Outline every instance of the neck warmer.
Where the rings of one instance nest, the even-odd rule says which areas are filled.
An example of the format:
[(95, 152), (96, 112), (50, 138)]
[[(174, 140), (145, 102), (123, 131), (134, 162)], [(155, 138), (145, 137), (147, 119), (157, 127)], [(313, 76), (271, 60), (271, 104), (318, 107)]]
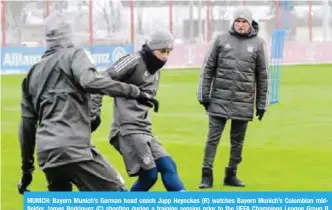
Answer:
[(140, 53), (142, 56), (145, 63), (150, 74), (154, 74), (165, 65), (166, 61), (163, 61), (159, 59), (155, 56), (150, 48), (145, 44), (144, 44), (141, 49)]

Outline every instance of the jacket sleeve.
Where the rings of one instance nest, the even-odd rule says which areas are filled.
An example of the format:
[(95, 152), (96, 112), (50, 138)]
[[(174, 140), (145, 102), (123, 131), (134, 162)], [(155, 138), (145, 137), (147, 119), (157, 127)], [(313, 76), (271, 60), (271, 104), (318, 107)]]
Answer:
[(219, 44), (220, 36), (217, 36), (210, 44), (210, 46), (206, 55), (202, 66), (200, 71), (200, 75), (197, 94), (199, 103), (204, 104), (208, 102), (209, 100), (211, 85), (212, 81), (215, 76), (216, 68), (218, 57), (218, 48)]
[(75, 52), (72, 59), (71, 68), (75, 79), (80, 85), (84, 90), (92, 94), (108, 95), (115, 97), (124, 97), (128, 98), (135, 99), (140, 95), (140, 91), (138, 87), (132, 84), (128, 84), (113, 80), (108, 74), (100, 75), (98, 73), (95, 66), (92, 62), (87, 53), (82, 49), (80, 49)]
[(35, 140), (37, 125), (37, 121), (38, 119), (36, 114), (31, 100), (32, 100), (28, 92), (28, 87), (26, 84), (26, 79), (24, 79), (22, 83), (22, 87), (21, 110), (21, 120), (19, 130), (19, 136), (21, 152), (21, 166), (23, 173), (31, 173), (35, 170), (34, 164), (34, 160)]
[(256, 109), (260, 109), (267, 110), (267, 109), (269, 102), (269, 72), (268, 74), (269, 68), (269, 64), (265, 41), (262, 40), (259, 46), (258, 51), (256, 65)]
[[(121, 59), (112, 66), (106, 69), (103, 73), (104, 76), (109, 77), (116, 81), (122, 81), (126, 79), (132, 72), (136, 67), (139, 61), (139, 55), (135, 54), (131, 54)], [(91, 95), (91, 97), (92, 102), (91, 109), (91, 117), (97, 116), (101, 116), (100, 115), (102, 104), (103, 96), (100, 94), (95, 94)]]

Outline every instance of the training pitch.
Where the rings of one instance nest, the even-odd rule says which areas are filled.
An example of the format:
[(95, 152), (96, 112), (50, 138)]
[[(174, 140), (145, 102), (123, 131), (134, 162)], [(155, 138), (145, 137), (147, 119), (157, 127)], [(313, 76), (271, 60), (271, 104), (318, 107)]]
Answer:
[[(239, 168), (239, 178), (245, 182), (246, 188), (237, 189), (222, 186), (222, 181), (229, 154), (229, 123), (227, 124), (220, 143), (216, 158), (214, 170), (214, 186), (213, 191), (332, 191), (332, 172), (331, 168), (332, 154), (332, 65), (314, 65), (310, 66), (283, 66), (281, 78), (280, 103), (271, 106), (261, 122), (257, 120), (249, 124), (244, 150), (243, 161)], [(164, 146), (176, 161), (179, 173), (188, 191), (199, 191), (198, 186), (201, 175), (201, 166), (208, 125), (207, 117), (203, 108), (198, 104), (196, 96), (199, 74), (199, 69), (164, 70), (161, 77), (158, 98), (160, 102), (160, 113), (151, 113), (153, 124), (153, 131)], [(1, 77), (1, 209), (8, 210), (15, 210), (22, 209), (23, 203), (23, 196), (19, 195), (16, 186), (21, 175), (20, 166), (20, 153), (18, 137), (18, 129), (20, 118), (20, 85), (23, 75), (7, 75)], [(120, 172), (125, 179), (126, 184), (129, 188), (136, 179), (127, 177), (121, 157), (109, 144), (108, 140), (112, 111), (112, 98), (105, 98), (102, 113), (102, 123), (97, 132), (93, 134), (93, 143)], [(47, 187), (45, 177), (36, 164), (33, 182), (30, 189), (34, 191), (46, 191)], [(152, 191), (164, 191), (160, 178)]]

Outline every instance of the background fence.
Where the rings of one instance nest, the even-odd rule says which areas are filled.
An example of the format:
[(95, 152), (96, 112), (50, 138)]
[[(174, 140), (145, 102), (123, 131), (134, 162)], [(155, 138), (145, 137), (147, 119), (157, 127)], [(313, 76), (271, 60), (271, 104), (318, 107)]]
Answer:
[(225, 0), (194, 0), (190, 1), (164, 0), (145, 1), (131, 0), (107, 0), (55, 1), (48, 0), (40, 1), (11, 1), (1, 0), (1, 41), (2, 45), (1, 62), (1, 68), (2, 72), (9, 70), (25, 71), (28, 66), (39, 60), (40, 53), (44, 50), (43, 33), (43, 20), (50, 13), (54, 11), (63, 11), (70, 14), (75, 27), (75, 38), (76, 44), (84, 47), (91, 52), (96, 61), (97, 66), (101, 68), (111, 64), (122, 55), (139, 49), (150, 31), (156, 29), (169, 29), (175, 37), (176, 47), (171, 55), (168, 63), (168, 67), (200, 67), (206, 51), (208, 42), (218, 33), (227, 32), (232, 22), (232, 13), (235, 8), (241, 5), (247, 6), (254, 12), (254, 19), (260, 23), (259, 34), (270, 44), (272, 33), (279, 28), (286, 30), (286, 40), (284, 50), (284, 63), (332, 63), (332, 0), (307, 0), (303, 1), (287, 0), (252, 1), (246, 0), (235, 1)]

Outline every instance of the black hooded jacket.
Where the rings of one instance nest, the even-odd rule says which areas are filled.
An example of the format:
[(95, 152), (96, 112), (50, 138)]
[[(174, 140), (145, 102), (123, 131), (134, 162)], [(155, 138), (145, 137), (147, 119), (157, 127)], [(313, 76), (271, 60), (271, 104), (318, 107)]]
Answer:
[(75, 162), (90, 160), (93, 158), (91, 149), (90, 110), (90, 93), (121, 97), (137, 98), (140, 94), (140, 89), (136, 86), (118, 82), (113, 80), (109, 76), (101, 77), (97, 72), (95, 66), (84, 49), (75, 48), (69, 32), (65, 33), (63, 30), (69, 28), (69, 25), (64, 25), (65, 20), (59, 14), (54, 13), (45, 20), (45, 28), (49, 30), (47, 42), (48, 49), (42, 57), (41, 61), (34, 65), (24, 79), (22, 83), (21, 114), (21, 121), (19, 133), (21, 147), (22, 163), (22, 169), (25, 174), (34, 170), (34, 149), (37, 148), (37, 154), (39, 166), (43, 169), (55, 167)]

